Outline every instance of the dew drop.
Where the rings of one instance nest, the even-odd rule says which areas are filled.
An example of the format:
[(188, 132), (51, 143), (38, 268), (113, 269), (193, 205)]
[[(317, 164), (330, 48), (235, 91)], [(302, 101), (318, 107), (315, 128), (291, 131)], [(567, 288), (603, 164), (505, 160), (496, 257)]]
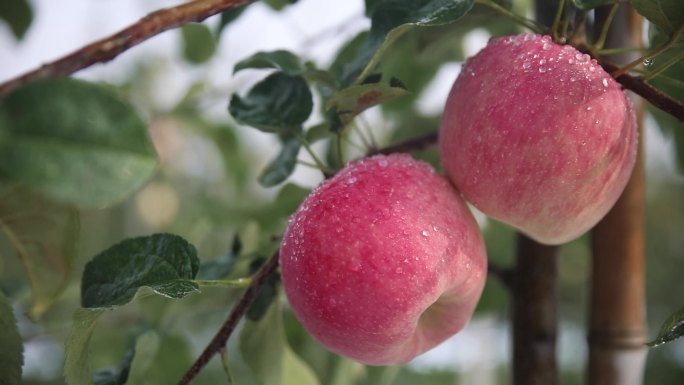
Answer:
[(546, 64), (547, 60), (546, 62), (546, 59), (540, 59), (539, 62), (540, 65), (542, 65)]
[(591, 111), (593, 109), (591, 108), (593, 107), (590, 106), (586, 107), (587, 112), (588, 111)]
[(654, 60), (652, 58), (648, 58), (643, 60), (643, 65), (645, 66), (649, 66), (653, 64)]
[(551, 48), (551, 44), (548, 43), (544, 43), (542, 48), (544, 49), (542, 50), (549, 50)]
[(389, 162), (385, 159), (383, 159), (378, 162), (378, 163), (380, 167), (387, 167), (388, 163)]
[(352, 185), (357, 181), (356, 177), (352, 176), (351, 176), (346, 180), (346, 184), (348, 185)]
[(608, 79), (604, 78), (603, 77), (602, 82), (603, 85), (606, 89), (609, 86)]
[(528, 70), (531, 66), (531, 63), (527, 61), (523, 63), (522, 67), (524, 70)]
[(547, 71), (548, 70), (544, 67), (540, 67), (539, 70), (540, 73), (546, 73)]
[(571, 77), (570, 80), (571, 82), (575, 82), (576, 80), (576, 78), (575, 77)]
[(572, 59), (568, 59), (568, 64), (574, 64), (574, 60)]
[(424, 230), (421, 232), (422, 236), (427, 237), (429, 236), (429, 234), (427, 230)]

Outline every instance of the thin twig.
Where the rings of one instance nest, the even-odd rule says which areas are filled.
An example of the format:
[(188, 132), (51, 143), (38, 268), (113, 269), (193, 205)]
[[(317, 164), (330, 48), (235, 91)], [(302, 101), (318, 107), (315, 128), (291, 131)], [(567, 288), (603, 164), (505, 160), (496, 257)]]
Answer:
[(656, 56), (665, 51), (671, 47), (676, 43), (678, 39), (684, 32), (684, 22), (673, 32), (668, 41), (656, 49), (646, 55), (634, 60), (621, 68), (615, 70), (611, 72), (611, 75), (616, 78), (617, 78), (626, 73), (633, 68), (637, 66), (645, 61), (653, 59)]
[(255, 299), (259, 291), (268, 278), (276, 269), (278, 265), (279, 255), (279, 251), (276, 251), (257, 271), (253, 276), (252, 281), (234, 307), (230, 313), (227, 319), (201, 354), (179, 382), (179, 385), (188, 385), (199, 373), (215, 354), (219, 353), (225, 346), (227, 341), (244, 314), (245, 314)]
[(408, 152), (425, 149), (433, 145), (437, 142), (438, 135), (436, 131), (427, 134), (423, 136), (411, 139), (386, 148), (370, 152), (368, 155), (385, 154), (397, 153), (404, 152)]
[(199, 22), (215, 14), (252, 2), (254, 0), (196, 0), (173, 7), (158, 10), (147, 15), (137, 22), (114, 34), (89, 44), (67, 55), (8, 81), (0, 85), (0, 97), (8, 94), (15, 89), (31, 81), (44, 78), (53, 77), (67, 76), (94, 64), (107, 62), (132, 47), (141, 43), (146, 40), (163, 32), (191, 22)]

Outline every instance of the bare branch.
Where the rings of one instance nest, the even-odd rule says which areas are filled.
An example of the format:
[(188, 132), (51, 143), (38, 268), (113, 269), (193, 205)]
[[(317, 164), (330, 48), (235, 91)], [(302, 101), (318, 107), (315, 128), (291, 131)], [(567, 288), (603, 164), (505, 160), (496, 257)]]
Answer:
[(211, 16), (253, 1), (254, 0), (194, 0), (174, 7), (158, 10), (149, 14), (130, 26), (114, 34), (83, 47), (63, 57), (8, 81), (0, 85), (0, 97), (8, 94), (15, 89), (31, 81), (49, 77), (67, 76), (94, 64), (108, 62), (130, 48), (150, 38), (170, 29), (176, 28), (190, 22), (199, 22)]

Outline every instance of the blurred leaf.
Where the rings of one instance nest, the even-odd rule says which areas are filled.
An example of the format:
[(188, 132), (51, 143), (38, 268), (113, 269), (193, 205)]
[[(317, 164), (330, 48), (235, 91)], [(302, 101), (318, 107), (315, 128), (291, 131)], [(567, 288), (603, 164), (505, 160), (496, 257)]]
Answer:
[(365, 13), (367, 16), (371, 16), (377, 5), (381, 0), (366, 0), (364, 1), (365, 7)]
[(684, 126), (678, 119), (667, 113), (649, 105), (652, 114), (661, 130), (666, 138), (672, 140), (679, 172), (684, 174)]
[(573, 3), (579, 8), (583, 10), (589, 10), (600, 6), (605, 5), (613, 4), (616, 0), (573, 0)]
[[(68, 282), (77, 255), (80, 227), (78, 212), (73, 208), (58, 204), (17, 187), (0, 188), (0, 239), (6, 238), (25, 268), (31, 288), (32, 299), (31, 316), (36, 317), (42, 315), (64, 290)], [(4, 255), (3, 249), (0, 249), (0, 257), (9, 258), (14, 256)]]
[[(176, 384), (186, 371), (192, 364), (195, 358), (192, 352), (190, 341), (182, 336), (171, 334), (163, 334), (159, 336), (156, 334), (146, 333), (140, 337), (140, 343), (136, 343), (136, 357), (131, 368), (131, 372), (129, 378), (129, 385), (161, 385)], [(139, 357), (144, 365), (139, 365)], [(145, 343), (148, 343), (153, 346), (148, 347)]]
[(311, 369), (300, 359), (294, 354), (288, 345), (285, 336), (280, 306), (278, 301), (273, 301), (271, 305), (261, 319), (257, 322), (247, 318), (240, 336), (240, 349), (244, 360), (259, 381), (261, 385), (288, 385), (292, 384), (303, 385), (315, 385), (319, 383)]
[(0, 354), (0, 385), (16, 385), (20, 384), (21, 380), (23, 360), (23, 342), (18, 330), (12, 307), (7, 297), (0, 290), (0, 347), (1, 345)]
[(184, 58), (189, 62), (195, 64), (200, 64), (209, 60), (214, 54), (216, 50), (216, 42), (211, 31), (206, 25), (198, 23), (185, 24), (181, 29), (183, 46), (182, 46)]
[(199, 263), (195, 247), (179, 236), (171, 234), (153, 234), (155, 235), (127, 239), (109, 248), (97, 255), (85, 266), (81, 286), (81, 303), (84, 308), (110, 307), (123, 305), (130, 302), (141, 287), (147, 287), (156, 293), (169, 298), (181, 298), (199, 289), (193, 280), (198, 273)]
[(684, 9), (680, 0), (631, 0), (631, 4), (639, 13), (664, 32), (670, 34), (676, 30), (684, 21)]
[(132, 107), (101, 86), (74, 79), (47, 79), (34, 82), (14, 92), (0, 101), (0, 180), (19, 183), (62, 201), (89, 208), (105, 206), (122, 200), (145, 182), (155, 169), (156, 157), (147, 135), (145, 125)]
[[(646, 67), (649, 72), (658, 71), (661, 73), (648, 82), (662, 91), (683, 103), (684, 103), (684, 36), (682, 34), (672, 47), (655, 57), (650, 65)], [(651, 26), (651, 31), (650, 46), (653, 48), (661, 46), (671, 37), (659, 28)], [(666, 68), (664, 71), (660, 72), (661, 68)]]
[(286, 6), (291, 4), (295, 4), (298, 0), (265, 0), (264, 2), (272, 8), (272, 9), (280, 11), (281, 10)]
[(277, 69), (288, 75), (294, 76), (302, 74), (305, 69), (303, 64), (298, 56), (286, 50), (275, 50), (277, 51), (263, 52), (259, 52), (247, 58), (242, 60), (235, 65), (233, 73), (235, 73), (243, 69), (252, 68), (260, 69), (267, 68), (272, 68)]
[(89, 351), (88, 347), (98, 318), (104, 313), (104, 309), (87, 309), (79, 308), (74, 312), (71, 331), (65, 344), (65, 353), (64, 376), (67, 384), (72, 385), (88, 385), (92, 384)]
[(230, 100), (229, 111), (236, 120), (246, 125), (252, 126), (262, 131), (278, 133), (285, 137), (299, 133), (301, 129), (301, 125), (307, 120), (313, 109), (313, 97), (305, 80), (300, 76), (293, 76), (280, 72), (275, 72), (254, 86), (243, 99), (235, 93)]
[(306, 130), (305, 139), (308, 143), (312, 144), (320, 140), (329, 139), (336, 137), (334, 133), (330, 128), (330, 124), (326, 122), (311, 126), (307, 131)]
[(360, 71), (362, 69), (354, 67), (355, 60), (359, 57), (364, 55), (369, 33), (367, 31), (363, 31), (343, 45), (337, 53), (333, 62), (330, 67), (329, 71), (333, 74), (340, 84), (345, 84), (345, 77), (352, 73), (356, 70)]
[(655, 347), (675, 340), (683, 336), (684, 336), (684, 307), (673, 314), (665, 321), (661, 327), (658, 335), (654, 341), (648, 343), (647, 345), (651, 347)]
[(132, 363), (135, 353), (135, 348), (131, 348), (126, 353), (122, 360), (115, 367), (106, 369), (99, 370), (93, 374), (93, 381), (94, 385), (125, 385), (127, 382)]
[(295, 137), (291, 137), (283, 142), (281, 150), (275, 159), (263, 170), (258, 179), (259, 183), (265, 187), (272, 187), (283, 182), (291, 175), (295, 168), (297, 160), (298, 153), (300, 149), (301, 145), (299, 138)]
[(384, 102), (409, 94), (409, 93), (402, 85), (398, 84), (393, 85), (380, 83), (372, 83), (356, 85), (343, 89), (334, 94), (326, 104), (326, 109), (333, 109), (338, 115), (343, 125), (345, 125), (352, 121), (357, 115), (369, 108)]
[(129, 379), (129, 384), (141, 384), (148, 383), (150, 379), (147, 375), (147, 371), (153, 366), (159, 365), (155, 360), (161, 345), (160, 337), (157, 332), (150, 330), (139, 336), (136, 341), (135, 348), (135, 358), (130, 366)]
[(4, 20), (9, 26), (12, 32), (17, 39), (22, 39), (33, 21), (33, 12), (30, 3), (25, 0), (4, 0), (0, 2), (0, 19)]
[(246, 4), (241, 6), (235, 7), (221, 13), (220, 21), (217, 27), (216, 33), (217, 37), (221, 35), (222, 31), (230, 24), (238, 18), (247, 8), (248, 4)]
[[(259, 321), (266, 313), (273, 301), (277, 298), (278, 292), (278, 286), (280, 282), (280, 276), (277, 274), (271, 274), (259, 291), (254, 301), (246, 313), (246, 318), (252, 321)], [(260, 258), (251, 263), (250, 268), (250, 274), (252, 275), (265, 263), (266, 259)]]
[(200, 266), (197, 278), (203, 280), (216, 280), (223, 279), (231, 273), (235, 265), (236, 259), (238, 258), (241, 248), (241, 243), (238, 234), (235, 234), (233, 241), (232, 250), (216, 259), (202, 263)]

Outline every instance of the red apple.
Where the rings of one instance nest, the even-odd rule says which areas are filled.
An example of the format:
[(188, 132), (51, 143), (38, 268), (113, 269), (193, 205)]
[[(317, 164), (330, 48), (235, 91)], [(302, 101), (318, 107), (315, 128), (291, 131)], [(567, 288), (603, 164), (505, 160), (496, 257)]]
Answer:
[(635, 119), (630, 101), (617, 83), (594, 60), (570, 46), (557, 45), (547, 36), (523, 34), (492, 39), (483, 50), (466, 62), (448, 97), (441, 124), (439, 141), (441, 161), (447, 175), (468, 201), (487, 215), (513, 226), (537, 241), (547, 244), (559, 244), (575, 239), (595, 225), (615, 203), (625, 186), (635, 163), (637, 143)]
[(285, 232), (280, 251), (282, 279), (287, 297), (296, 315), (306, 330), (328, 349), (366, 364), (378, 365), (405, 363), (461, 330), (470, 318), (482, 291), (486, 276), (486, 258), (484, 245), (477, 223), (456, 190), (427, 164), (413, 159), (407, 155), (380, 155), (351, 163), (332, 178), (321, 185), (305, 200), (291, 219)]

